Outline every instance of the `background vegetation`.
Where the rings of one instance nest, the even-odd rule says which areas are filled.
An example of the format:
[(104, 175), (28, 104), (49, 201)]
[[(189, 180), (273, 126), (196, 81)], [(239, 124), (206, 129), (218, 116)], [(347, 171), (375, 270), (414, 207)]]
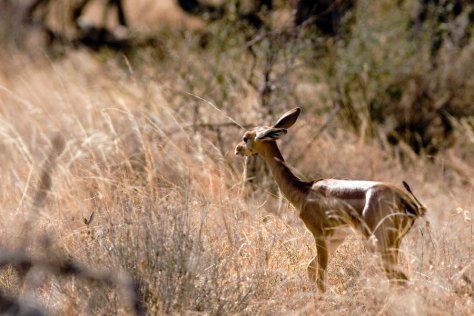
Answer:
[[(129, 26), (118, 47), (108, 45), (90, 46), (74, 40), (76, 31), (66, 18), (69, 1), (53, 1), (47, 28), (61, 34), (61, 40), (50, 44), (43, 27), (21, 20), (28, 1), (2, 1), (0, 13), (0, 180), (0, 307), (3, 312), (33, 311), (54, 314), (314, 314), (465, 315), (474, 313), (474, 209), (474, 40), (456, 41), (472, 28), (469, 18), (472, 6), (450, 20), (440, 23), (433, 4), (427, 21), (416, 24), (420, 1), (359, 0), (341, 20), (344, 26), (336, 36), (327, 36), (311, 22), (294, 27), (293, 13), (296, 3), (275, 1), (273, 10), (260, 12), (264, 26), (250, 26), (233, 2), (225, 3), (226, 13), (216, 20), (186, 13), (173, 1), (125, 1)], [(270, 123), (276, 116), (297, 105), (303, 108), (302, 116), (280, 145), (286, 160), (307, 178), (329, 177), (400, 182), (405, 179), (428, 208), (427, 223), (421, 219), (403, 242), (401, 260), (411, 282), (405, 287), (390, 287), (376, 255), (367, 251), (358, 235), (348, 238), (330, 262), (328, 292), (320, 294), (306, 276), (306, 266), (316, 252), (312, 237), (298, 218), (295, 210), (277, 195), (272, 178), (234, 155), (234, 148), (245, 127)], [(100, 1), (83, 14), (100, 24)], [(442, 44), (433, 50), (433, 37), (438, 29), (444, 32)], [(114, 29), (113, 19), (106, 27)]]

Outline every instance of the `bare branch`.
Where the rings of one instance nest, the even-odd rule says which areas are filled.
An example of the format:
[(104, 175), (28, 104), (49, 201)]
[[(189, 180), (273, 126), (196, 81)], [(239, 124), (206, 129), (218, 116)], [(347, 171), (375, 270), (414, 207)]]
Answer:
[[(117, 271), (110, 271), (104, 272), (94, 271), (80, 264), (69, 259), (68, 260), (57, 258), (37, 258), (27, 255), (23, 252), (19, 251), (10, 251), (2, 250), (0, 257), (0, 267), (11, 266), (18, 269), (25, 269), (29, 270), (32, 267), (37, 267), (55, 275), (64, 276), (74, 276), (90, 282), (98, 282), (110, 286), (117, 286), (123, 291), (135, 315), (144, 315), (145, 311), (139, 298), (139, 288), (137, 282), (132, 279), (128, 274), (122, 273), (117, 273)], [(19, 304), (16, 299), (8, 299), (0, 295), (0, 312), (4, 306), (8, 306), (8, 304)], [(30, 315), (43, 315), (39, 313)]]

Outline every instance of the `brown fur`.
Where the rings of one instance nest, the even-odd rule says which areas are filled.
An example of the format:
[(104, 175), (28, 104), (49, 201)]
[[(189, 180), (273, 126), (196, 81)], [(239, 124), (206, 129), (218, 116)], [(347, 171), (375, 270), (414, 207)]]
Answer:
[(317, 255), (310, 263), (308, 267), (308, 274), (310, 279), (314, 280), (321, 291), (325, 291), (325, 276), (329, 257), (343, 241), (350, 229), (358, 231), (368, 240), (372, 241), (371, 248), (380, 251), (385, 270), (389, 279), (400, 280), (408, 280), (407, 276), (402, 272), (398, 270), (398, 254), (401, 240), (409, 231), (417, 217), (421, 216), (426, 212), (426, 208), (416, 199), (408, 185), (404, 183), (407, 192), (390, 183), (371, 181), (359, 181), (328, 179), (324, 179), (312, 182), (307, 182), (300, 179), (292, 173), (285, 163), (277, 145), (276, 140), (287, 133), (287, 128), (291, 127), (296, 121), (300, 112), (298, 108), (285, 113), (272, 127), (257, 127), (246, 132), (241, 142), (236, 146), (235, 153), (242, 156), (260, 155), (268, 164), (281, 191), (290, 202), (299, 210), (299, 216), (315, 238), (316, 243)]

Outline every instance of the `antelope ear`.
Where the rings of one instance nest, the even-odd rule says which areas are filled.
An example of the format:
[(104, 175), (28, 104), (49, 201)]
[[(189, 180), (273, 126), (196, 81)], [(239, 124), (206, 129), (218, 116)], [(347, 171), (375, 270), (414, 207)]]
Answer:
[(268, 140), (276, 140), (287, 133), (287, 130), (283, 128), (270, 128), (258, 133), (255, 138), (257, 140), (263, 141)]
[(274, 125), (273, 127), (276, 128), (283, 128), (287, 129), (291, 127), (296, 121), (301, 111), (301, 109), (297, 107), (297, 108), (291, 110), (282, 115)]

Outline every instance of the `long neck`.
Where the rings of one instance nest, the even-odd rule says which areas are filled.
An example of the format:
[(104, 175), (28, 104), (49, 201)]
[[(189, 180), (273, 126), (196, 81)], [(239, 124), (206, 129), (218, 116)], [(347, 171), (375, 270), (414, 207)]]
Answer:
[(300, 208), (302, 205), (309, 189), (311, 187), (311, 183), (302, 180), (295, 176), (285, 163), (281, 153), (277, 145), (274, 141), (270, 141), (265, 144), (264, 150), (260, 154), (268, 165), (281, 191), (285, 196), (295, 207)]

